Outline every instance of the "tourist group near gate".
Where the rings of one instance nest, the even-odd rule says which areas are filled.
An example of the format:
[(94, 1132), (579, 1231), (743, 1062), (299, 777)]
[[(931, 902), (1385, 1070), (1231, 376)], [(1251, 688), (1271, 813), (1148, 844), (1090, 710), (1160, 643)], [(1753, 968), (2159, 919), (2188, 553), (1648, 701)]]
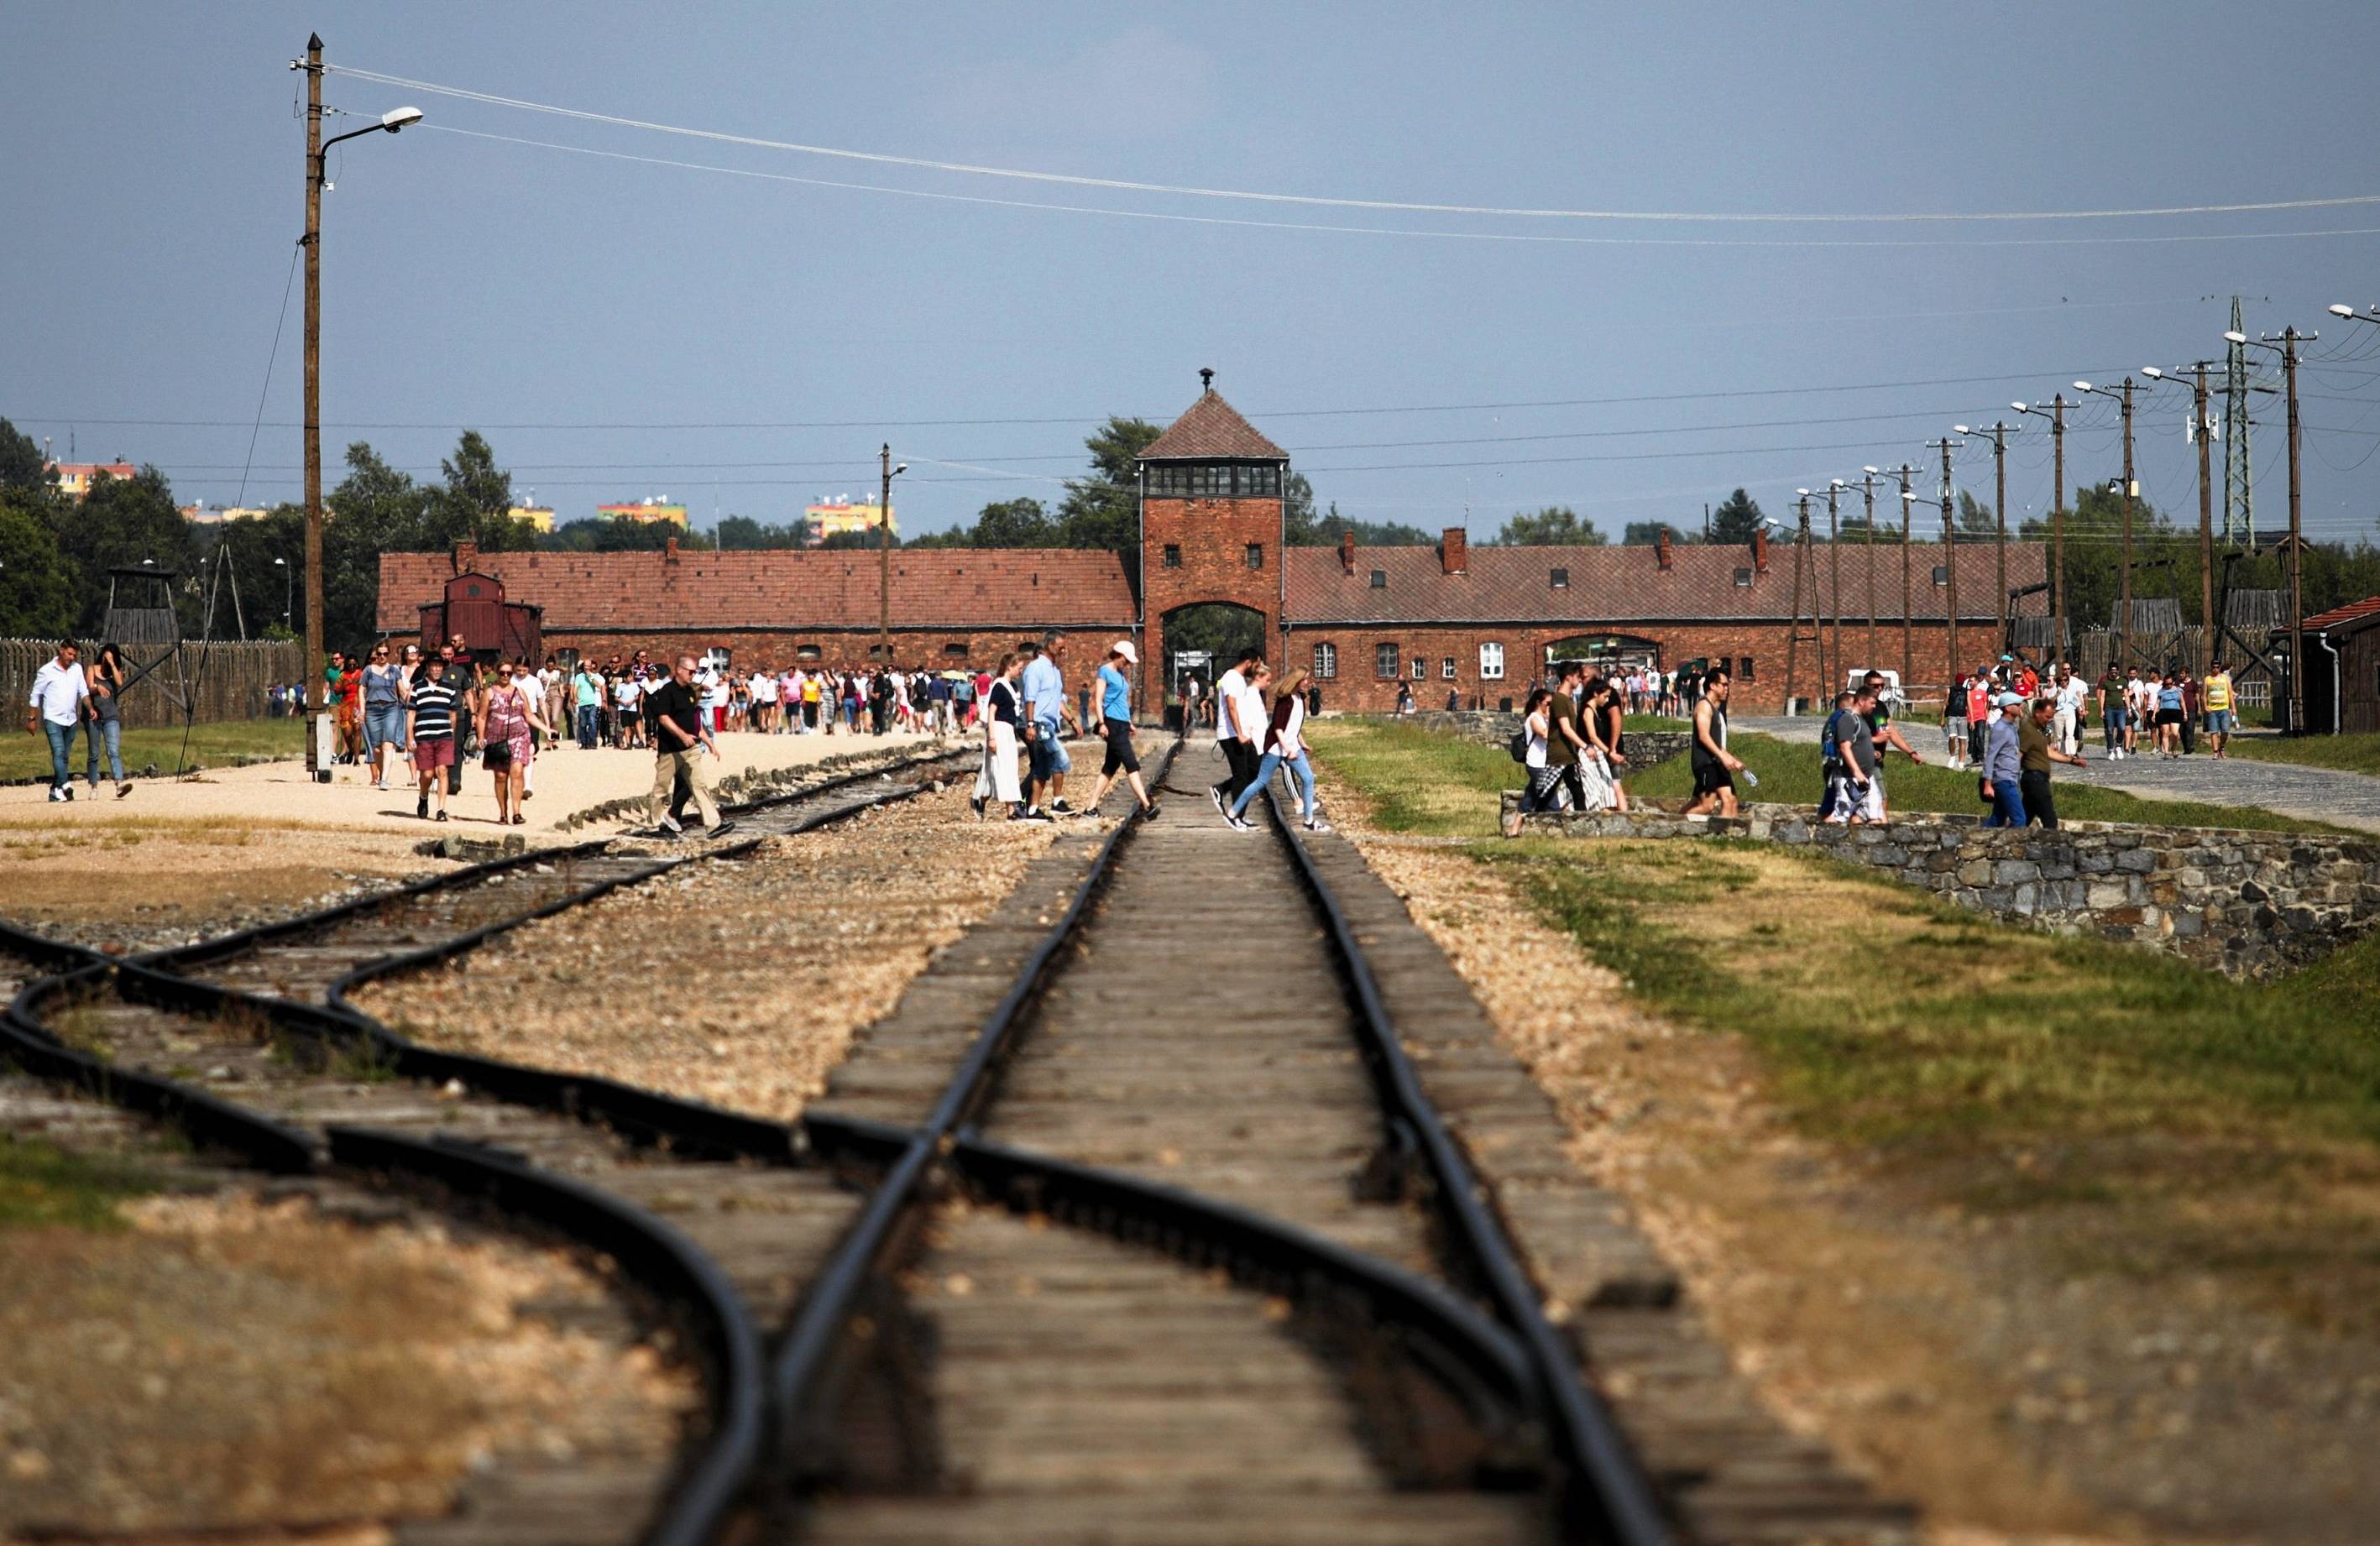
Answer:
[(2239, 21), (2133, 1), (1978, 19), (1864, 0), (1711, 14), (1378, 7), (707, 9), (694, 27), (630, 3), (239, 12), (29, 0), (6, 18), (18, 325), (0, 358), (0, 676), (24, 718), (0, 755), (0, 1540), (606, 1546), (1480, 1543), (2372, 1542), (2380, 1505), (2380, 309), (2370, 291), (2374, 11), (2294, 0)]

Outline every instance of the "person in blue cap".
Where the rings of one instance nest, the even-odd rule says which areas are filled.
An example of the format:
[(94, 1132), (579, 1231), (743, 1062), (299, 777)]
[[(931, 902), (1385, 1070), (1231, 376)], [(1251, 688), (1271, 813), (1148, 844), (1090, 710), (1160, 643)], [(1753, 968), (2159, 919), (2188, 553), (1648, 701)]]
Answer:
[(2028, 820), (2022, 795), (2022, 755), (2016, 716), (2023, 701), (2016, 693), (2003, 692), (1994, 696), (1995, 713), (1988, 727), (1983, 767), (1982, 795), (1992, 803), (1992, 812), (1983, 824), (1988, 827), (2026, 827)]

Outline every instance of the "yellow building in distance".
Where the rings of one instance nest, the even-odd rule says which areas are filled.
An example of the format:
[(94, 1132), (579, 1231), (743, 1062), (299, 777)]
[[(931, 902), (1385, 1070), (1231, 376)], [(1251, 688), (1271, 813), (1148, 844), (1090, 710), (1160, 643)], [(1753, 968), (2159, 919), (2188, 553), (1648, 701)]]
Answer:
[(689, 525), (687, 509), (684, 504), (670, 501), (667, 495), (632, 502), (598, 505), (596, 513), (599, 520), (627, 519), (644, 523), (674, 522), (683, 526)]
[(512, 506), (508, 511), (509, 517), (515, 520), (526, 520), (538, 533), (552, 533), (555, 523), (555, 512), (552, 507), (531, 506)]
[(892, 532), (898, 537), (897, 509), (890, 511), (875, 501), (855, 501), (842, 495), (808, 505), (804, 512), (808, 529), (808, 544), (818, 547), (834, 535), (850, 532), (875, 533), (888, 519)]
[(262, 519), (272, 513), (269, 509), (262, 507), (224, 506), (197, 503), (179, 508), (179, 513), (188, 522), (209, 525)]

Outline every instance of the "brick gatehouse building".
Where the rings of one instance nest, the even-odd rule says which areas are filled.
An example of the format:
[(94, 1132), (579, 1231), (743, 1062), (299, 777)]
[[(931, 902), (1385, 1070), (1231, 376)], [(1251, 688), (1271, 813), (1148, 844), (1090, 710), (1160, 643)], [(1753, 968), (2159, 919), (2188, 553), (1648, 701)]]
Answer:
[[(1404, 684), (1426, 707), (1520, 695), (1548, 658), (1569, 655), (1672, 666), (1724, 658), (1738, 672), (1737, 703), (1757, 712), (1781, 707), (1792, 601), (1792, 549), (1757, 535), (1748, 544), (1614, 547), (1472, 548), (1459, 527), (1432, 546), (1283, 548), (1282, 488), (1290, 458), (1210, 388), (1140, 456), (1142, 540), (1137, 555), (1072, 550), (897, 549), (892, 556), (892, 651), (898, 666), (987, 667), (1020, 641), (1054, 628), (1071, 636), (1074, 674), (1086, 674), (1120, 635), (1140, 641), (1143, 704), (1167, 681), (1168, 630), (1193, 609), (1238, 608), (1271, 658), (1308, 669), (1329, 709), (1389, 709)], [(880, 559), (870, 551), (681, 551), (674, 543), (660, 553), (394, 553), (382, 555), (379, 625), (386, 635), (414, 634), (457, 574), (494, 579), (504, 599), (540, 609), (543, 649), (561, 656), (724, 651), (738, 666), (860, 665), (877, 658)], [(1843, 664), (1902, 666), (1901, 546), (1849, 544), (1840, 552)], [(1939, 544), (1912, 545), (1911, 682), (1938, 684), (1949, 676), (1949, 589)], [(1961, 653), (1972, 661), (1997, 653), (1992, 550), (1982, 544), (1962, 554), (1957, 586)], [(2010, 586), (2038, 587), (2046, 565), (2039, 543), (2009, 544)], [(1833, 629), (1832, 555), (1821, 545), (1805, 602)], [(1796, 694), (1817, 691), (1810, 645), (1802, 644)], [(1880, 659), (1864, 658), (1873, 610)], [(2037, 587), (2023, 610), (2044, 611)]]

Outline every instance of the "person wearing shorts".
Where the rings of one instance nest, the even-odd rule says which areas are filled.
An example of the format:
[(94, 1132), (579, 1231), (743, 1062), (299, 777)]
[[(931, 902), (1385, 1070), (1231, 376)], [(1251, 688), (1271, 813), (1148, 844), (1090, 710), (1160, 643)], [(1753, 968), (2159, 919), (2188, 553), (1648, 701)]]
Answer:
[(1730, 674), (1723, 668), (1714, 667), (1707, 674), (1695, 707), (1690, 764), (1694, 777), (1694, 794), (1683, 814), (1690, 815), (1715, 814), (1732, 816), (1737, 812), (1737, 796), (1732, 775), (1744, 766), (1727, 750), (1727, 719), (1725, 708), (1730, 687)]
[(1136, 649), (1129, 640), (1119, 640), (1112, 646), (1108, 658), (1096, 675), (1106, 750), (1101, 775), (1086, 812), (1094, 815), (1121, 773), (1135, 795), (1144, 819), (1154, 819), (1160, 811), (1146, 787), (1133, 741), (1129, 682), (1124, 668), (1137, 665)]
[(1952, 768), (1963, 767), (1967, 759), (1969, 727), (1966, 712), (1966, 680), (1962, 677), (1947, 694), (1943, 724), (1946, 752)]
[(435, 820), (448, 821), (446, 807), (448, 774), (456, 767), (456, 734), (458, 694), (455, 683), (445, 676), (446, 660), (437, 656), (424, 662), (423, 675), (415, 684), (407, 709), (407, 737), (412, 747), (413, 763), (420, 786), (416, 815), (426, 819), (431, 816), (430, 797), (434, 790), (439, 799)]
[(2219, 664), (2204, 680), (2202, 685), (2202, 699), (2204, 708), (2204, 726), (2215, 759), (2224, 758), (2228, 739), (2233, 732), (2233, 682), (2228, 669)]
[(1063, 637), (1055, 632), (1045, 635), (1041, 647), (1028, 662), (1021, 680), (1026, 707), (1031, 786), (1028, 791), (1026, 819), (1048, 819), (1075, 814), (1063, 798), (1064, 780), (1072, 763), (1062, 740), (1063, 723), (1075, 716), (1065, 698), (1062, 665)]

